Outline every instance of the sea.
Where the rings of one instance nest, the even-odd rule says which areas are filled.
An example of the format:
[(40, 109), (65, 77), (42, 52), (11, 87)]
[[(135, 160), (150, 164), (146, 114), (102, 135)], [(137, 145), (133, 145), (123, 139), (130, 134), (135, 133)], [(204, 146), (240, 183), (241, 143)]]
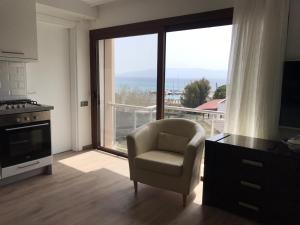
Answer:
[[(115, 80), (116, 90), (117, 91), (121, 89), (123, 87), (132, 89), (136, 89), (144, 91), (148, 91), (155, 92), (157, 89), (156, 84), (157, 86), (157, 82), (156, 78), (144, 77), (128, 77), (116, 76)], [(202, 79), (202, 77), (198, 79), (194, 78), (167, 78), (165, 84), (165, 89), (171, 91), (183, 91), (186, 85), (196, 80), (198, 80)], [(215, 91), (217, 87), (221, 86), (226, 84), (226, 79), (216, 78), (209, 78), (205, 77), (205, 79), (209, 80), (211, 87), (211, 91)]]
[[(179, 100), (182, 93), (185, 87), (192, 82), (203, 78), (207, 79), (210, 83), (211, 89), (211, 95), (218, 87), (226, 84), (227, 74), (227, 70), (218, 70), (198, 68), (166, 68), (166, 74), (165, 89), (168, 93), (166, 96), (167, 99), (174, 100)], [(156, 93), (157, 87), (156, 69), (150, 69), (148, 70), (144, 70), (132, 71), (124, 73), (116, 73), (115, 80), (116, 92), (118, 92), (121, 88), (145, 91)]]

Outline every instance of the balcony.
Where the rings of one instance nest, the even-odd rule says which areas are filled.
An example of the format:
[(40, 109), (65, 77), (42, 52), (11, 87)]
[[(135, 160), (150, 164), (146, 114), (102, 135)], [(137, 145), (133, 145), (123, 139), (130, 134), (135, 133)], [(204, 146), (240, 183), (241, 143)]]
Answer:
[[(147, 107), (131, 105), (123, 104), (110, 104), (112, 108), (113, 112), (113, 136), (112, 140), (113, 140), (112, 146), (118, 151), (127, 152), (126, 140), (126, 136), (133, 131), (139, 127), (143, 125), (156, 119), (156, 105)], [(182, 107), (170, 106), (165, 105), (165, 118), (183, 118), (192, 120), (202, 125), (206, 132), (206, 136), (209, 137), (223, 132), (224, 126), (224, 118), (225, 116), (223, 111), (203, 110)]]

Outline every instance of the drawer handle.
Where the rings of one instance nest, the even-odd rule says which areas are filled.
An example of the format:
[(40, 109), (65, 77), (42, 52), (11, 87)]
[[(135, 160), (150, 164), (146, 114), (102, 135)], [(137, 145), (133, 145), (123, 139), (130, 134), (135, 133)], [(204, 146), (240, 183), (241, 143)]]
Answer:
[(246, 181), (242, 180), (240, 182), (241, 185), (247, 187), (258, 190), (261, 190), (262, 188), (260, 185)]
[(18, 169), (22, 169), (36, 165), (40, 163), (41, 162), (37, 161), (33, 163), (25, 166), (19, 166)]
[(259, 211), (259, 207), (256, 206), (251, 204), (240, 201), (238, 203), (239, 206), (255, 211), (258, 212)]
[(242, 159), (242, 163), (248, 165), (261, 168), (263, 167), (263, 163), (261, 162), (250, 160), (246, 159)]

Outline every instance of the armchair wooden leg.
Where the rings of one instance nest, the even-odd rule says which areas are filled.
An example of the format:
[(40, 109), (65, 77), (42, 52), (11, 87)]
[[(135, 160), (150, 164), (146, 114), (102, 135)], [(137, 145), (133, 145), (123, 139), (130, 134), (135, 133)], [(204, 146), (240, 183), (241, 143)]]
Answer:
[(134, 183), (135, 194), (139, 193), (138, 192), (138, 182), (137, 181), (133, 181)]
[(187, 195), (183, 194), (182, 196), (183, 202), (183, 207), (187, 206), (186, 205)]

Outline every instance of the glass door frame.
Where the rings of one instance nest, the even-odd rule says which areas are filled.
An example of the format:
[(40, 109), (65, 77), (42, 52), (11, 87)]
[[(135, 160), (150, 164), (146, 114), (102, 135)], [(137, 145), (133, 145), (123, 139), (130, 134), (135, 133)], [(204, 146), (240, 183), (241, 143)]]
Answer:
[(184, 30), (228, 25), (232, 25), (233, 13), (233, 8), (229, 8), (225, 9), (211, 11), (188, 15), (137, 23), (112, 27), (93, 30), (90, 31), (90, 74), (91, 102), (91, 116), (92, 138), (92, 147), (98, 149), (121, 156), (127, 157), (127, 154), (111, 149), (105, 148), (102, 144), (100, 138), (100, 87), (99, 74), (100, 70), (99, 65), (99, 41), (101, 40), (141, 35), (154, 34), (158, 34), (157, 57), (157, 95), (156, 100), (157, 108), (156, 119), (159, 120), (164, 118), (164, 103), (165, 81), (165, 68), (166, 46), (166, 36), (167, 32)]

